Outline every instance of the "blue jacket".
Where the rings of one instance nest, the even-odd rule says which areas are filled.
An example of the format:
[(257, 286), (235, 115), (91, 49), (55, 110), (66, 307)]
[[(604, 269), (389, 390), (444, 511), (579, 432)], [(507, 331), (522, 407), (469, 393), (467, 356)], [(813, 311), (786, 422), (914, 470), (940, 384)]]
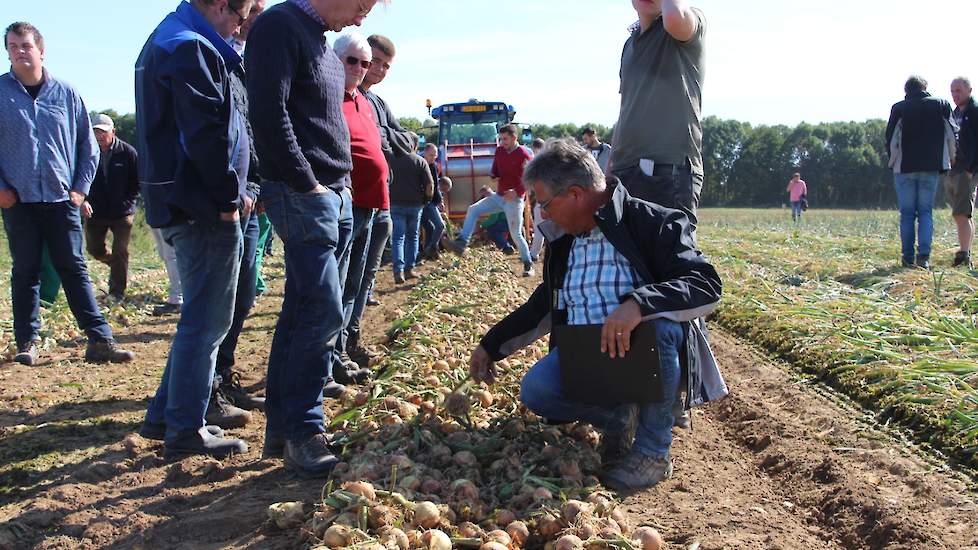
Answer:
[(231, 212), (237, 209), (245, 178), (239, 178), (234, 168), (235, 160), (242, 152), (241, 121), (233, 103), (229, 73), (241, 64), (241, 58), (190, 3), (182, 2), (177, 9), (166, 17), (150, 36), (137, 59), (135, 80), (140, 183), (149, 225), (153, 227), (164, 227), (191, 220), (206, 223), (216, 223), (221, 212)]
[(891, 145), (898, 123), (902, 124), (902, 130), (900, 165), (893, 168), (901, 173), (926, 172), (937, 172), (946, 170), (944, 164), (947, 157), (945, 124), (950, 124), (951, 108), (947, 101), (930, 96), (928, 92), (915, 92), (906, 95), (906, 99), (893, 105), (885, 134), (886, 143)]

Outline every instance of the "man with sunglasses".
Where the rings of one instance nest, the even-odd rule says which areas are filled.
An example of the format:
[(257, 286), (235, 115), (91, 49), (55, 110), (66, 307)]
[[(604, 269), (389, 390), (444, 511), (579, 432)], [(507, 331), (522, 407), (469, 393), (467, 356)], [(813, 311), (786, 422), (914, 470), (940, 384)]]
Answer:
[(212, 390), (218, 344), (225, 338), (231, 325), (242, 253), (241, 215), (249, 216), (253, 201), (245, 192), (251, 145), (242, 120), (233, 103), (230, 74), (242, 61), (228, 41), (251, 11), (253, 0), (195, 0), (181, 3), (150, 35), (136, 62), (136, 101), (140, 183), (149, 226), (161, 228), (164, 240), (174, 248), (185, 300), (161, 383), (147, 411), (141, 434), (145, 437), (164, 440), (164, 457), (175, 458), (189, 454), (205, 454), (220, 457), (248, 451), (246, 443), (203, 425)]
[(262, 199), (268, 216), (283, 243), (286, 268), (285, 294), (269, 357), (265, 403), (267, 419), (263, 457), (283, 457), (286, 465), (301, 475), (327, 476), (338, 462), (326, 439), (322, 404), (324, 386), (331, 367), (334, 347), (343, 323), (342, 291), (349, 257), (352, 216), (350, 131), (342, 112), (345, 84), (344, 62), (335, 55), (324, 37), (325, 31), (339, 31), (350, 25), (360, 25), (377, 0), (288, 0), (270, 8), (254, 23), (249, 38), (249, 52), (245, 59), (251, 122), (262, 167)]

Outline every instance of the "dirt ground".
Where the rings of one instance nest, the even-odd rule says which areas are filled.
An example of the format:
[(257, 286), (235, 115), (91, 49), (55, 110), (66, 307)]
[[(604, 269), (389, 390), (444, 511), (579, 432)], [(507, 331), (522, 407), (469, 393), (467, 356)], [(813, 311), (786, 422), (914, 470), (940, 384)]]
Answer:
[[(978, 548), (978, 500), (972, 480), (873, 421), (873, 416), (813, 382), (797, 377), (788, 366), (772, 361), (733, 336), (715, 330), (712, 341), (732, 390), (730, 397), (695, 411), (692, 431), (676, 431), (674, 477), (651, 490), (627, 496), (625, 504), (635, 522), (656, 525), (673, 548), (728, 549), (903, 548), (907, 549)], [(259, 459), (265, 418), (258, 412), (249, 426), (232, 433), (250, 443), (249, 453), (223, 461), (197, 457), (173, 463), (163, 462), (161, 446), (133, 435), (161, 373), (177, 317), (146, 318), (138, 324), (118, 330), (118, 339), (139, 354), (135, 364), (92, 367), (81, 362), (82, 344), (46, 354), (43, 363), (31, 368), (7, 362), (0, 368), (0, 548), (263, 548), (295, 548), (295, 532), (281, 532), (266, 523), (266, 508), (271, 502), (319, 499), (323, 483), (297, 479), (282, 469), (280, 461)], [(282, 280), (277, 279), (245, 325), (237, 358), (246, 384), (261, 393), (268, 348), (281, 299)], [(409, 286), (394, 287), (388, 270), (377, 281), (381, 307), (368, 308), (365, 329), (373, 344), (383, 344), (383, 334), (409, 293)]]

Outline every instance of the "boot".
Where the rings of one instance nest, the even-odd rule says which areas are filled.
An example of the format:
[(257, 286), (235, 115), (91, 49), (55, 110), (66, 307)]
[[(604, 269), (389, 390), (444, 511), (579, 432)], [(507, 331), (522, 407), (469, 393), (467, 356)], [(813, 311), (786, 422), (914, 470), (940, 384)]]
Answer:
[(191, 455), (208, 455), (217, 458), (224, 458), (236, 454), (248, 452), (248, 445), (240, 439), (219, 437), (212, 435), (205, 427), (195, 431), (181, 433), (174, 441), (164, 442), (164, 459), (169, 461), (179, 459)]
[(464, 256), (466, 247), (467, 247), (467, 242), (459, 238), (454, 240), (446, 240), (444, 244), (446, 249), (451, 252), (459, 256)]
[(351, 334), (348, 339), (347, 348), (347, 353), (351, 359), (357, 363), (362, 368), (367, 368), (377, 363), (382, 359), (381, 355), (367, 347), (360, 344), (359, 334)]
[(333, 377), (328, 377), (325, 382), (322, 394), (324, 398), (338, 399), (345, 393), (346, 387), (336, 381)]
[(36, 362), (38, 358), (39, 347), (40, 341), (35, 339), (23, 344), (19, 344), (17, 347), (17, 353), (14, 358), (15, 361), (21, 364), (29, 366), (33, 366)]
[(321, 477), (329, 474), (340, 460), (332, 452), (325, 434), (318, 433), (301, 440), (286, 440), (283, 456), (286, 466), (299, 475), (305, 477)]
[(418, 276), (414, 273), (413, 268), (409, 268), (404, 271), (404, 278), (407, 279), (414, 279)]
[(206, 423), (218, 426), (225, 429), (230, 429), (243, 427), (249, 423), (252, 417), (251, 413), (231, 404), (219, 387), (215, 387), (212, 392), (205, 415), (205, 419)]
[(397, 284), (401, 284), (405, 283), (405, 279), (402, 272), (395, 271), (393, 275), (394, 283)]
[(256, 410), (264, 411), (265, 398), (251, 395), (244, 390), (240, 382), (240, 375), (236, 372), (228, 370), (221, 374), (222, 380), (219, 387), (221, 391), (231, 404), (247, 411)]
[(118, 363), (129, 362), (134, 359), (134, 353), (118, 347), (114, 340), (98, 341), (89, 340), (85, 354), (85, 361), (91, 363)]
[[(165, 439), (166, 423), (151, 423), (144, 420), (138, 432), (140, 436), (146, 439), (162, 441)], [(211, 435), (217, 437), (224, 437), (224, 432), (220, 427), (212, 425), (207, 425), (203, 427)]]

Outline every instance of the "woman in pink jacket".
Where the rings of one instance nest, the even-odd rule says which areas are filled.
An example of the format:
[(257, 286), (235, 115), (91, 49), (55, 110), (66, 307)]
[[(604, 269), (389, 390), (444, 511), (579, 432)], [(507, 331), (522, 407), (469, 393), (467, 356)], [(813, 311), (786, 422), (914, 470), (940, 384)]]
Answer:
[(795, 173), (789, 182), (787, 188), (792, 211), (792, 221), (800, 221), (802, 212), (802, 200), (807, 194), (807, 187), (806, 183), (801, 177), (799, 173)]

